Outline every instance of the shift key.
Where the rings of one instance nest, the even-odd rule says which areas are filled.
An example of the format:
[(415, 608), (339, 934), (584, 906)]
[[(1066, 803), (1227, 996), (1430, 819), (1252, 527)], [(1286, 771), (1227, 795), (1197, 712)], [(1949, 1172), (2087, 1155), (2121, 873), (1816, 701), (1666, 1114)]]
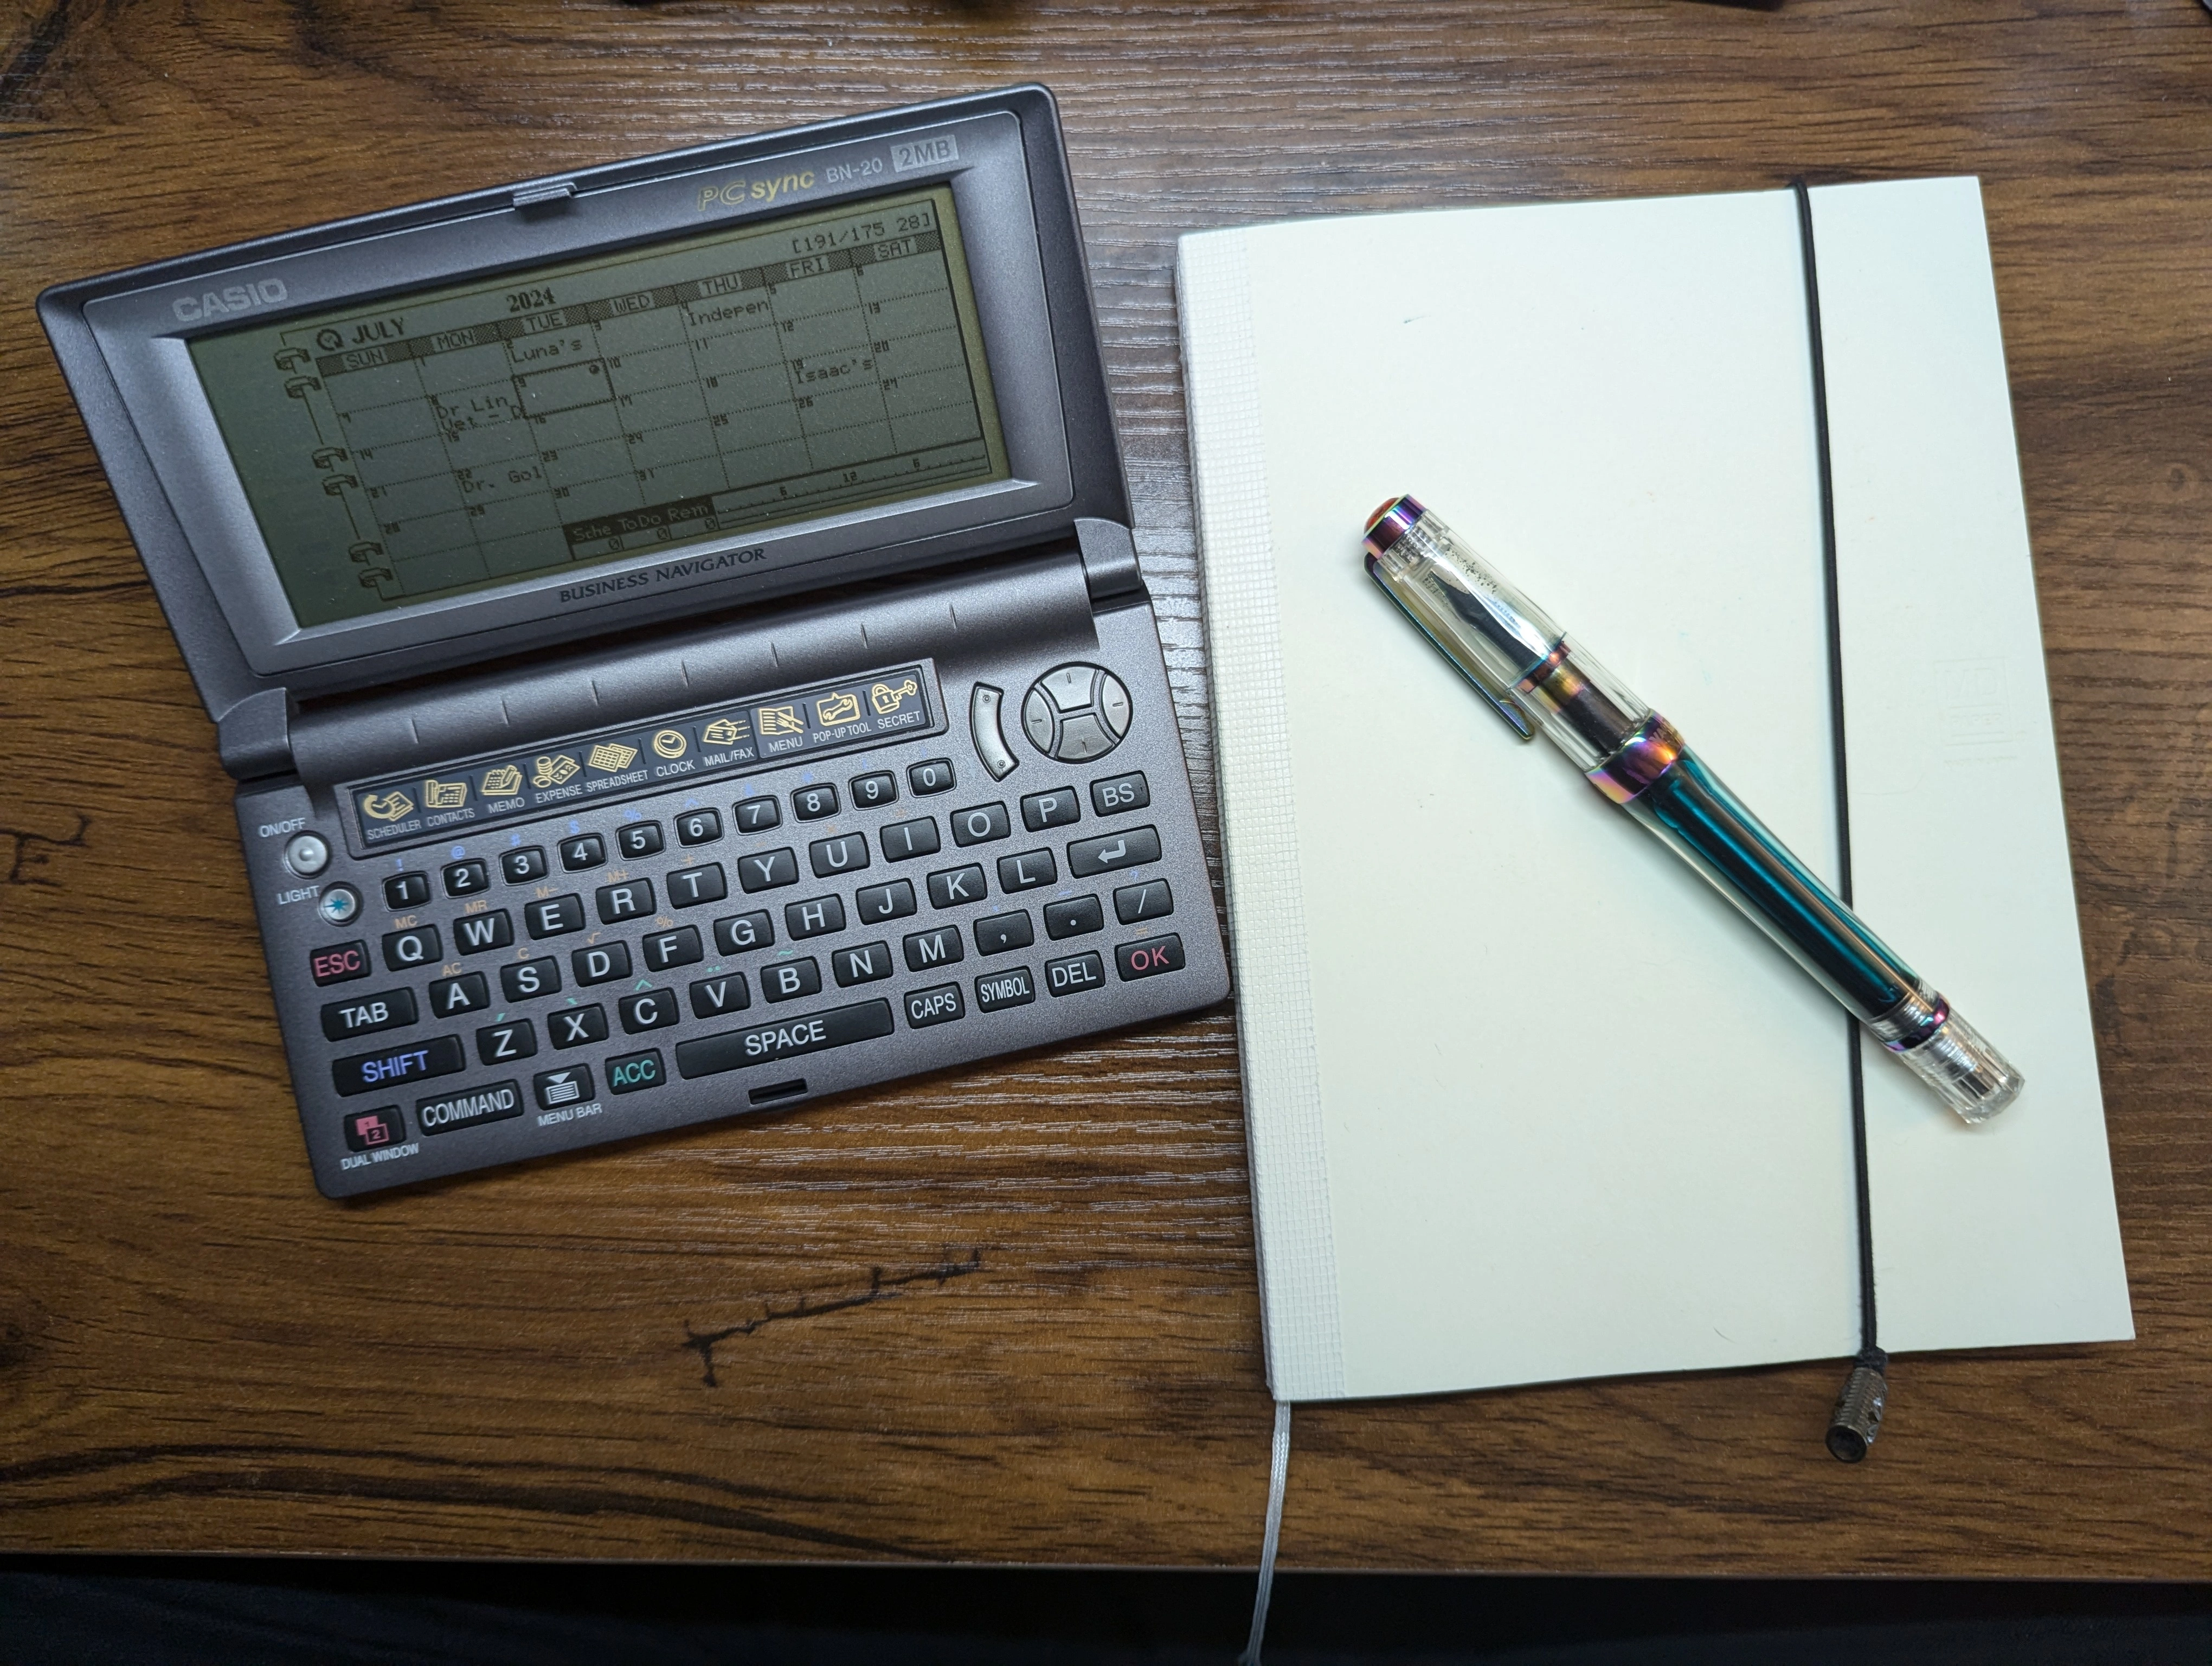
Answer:
[(1160, 860), (1160, 843), (1155, 829), (1151, 825), (1069, 843), (1067, 847), (1069, 875), (1079, 879)]
[(394, 1085), (457, 1073), (465, 1068), (465, 1055), (459, 1038), (443, 1035), (421, 1043), (338, 1058), (332, 1061), (332, 1076), (339, 1095), (349, 1096), (386, 1089)]

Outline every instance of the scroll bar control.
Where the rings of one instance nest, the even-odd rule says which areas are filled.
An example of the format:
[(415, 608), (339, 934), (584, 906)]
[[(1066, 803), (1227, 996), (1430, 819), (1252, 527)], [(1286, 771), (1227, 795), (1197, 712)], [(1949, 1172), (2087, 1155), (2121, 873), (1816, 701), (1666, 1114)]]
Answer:
[(970, 721), (971, 736), (981, 762), (994, 781), (1004, 778), (1017, 767), (1018, 760), (1006, 745), (1000, 728), (1001, 690), (979, 682), (974, 686), (971, 697)]

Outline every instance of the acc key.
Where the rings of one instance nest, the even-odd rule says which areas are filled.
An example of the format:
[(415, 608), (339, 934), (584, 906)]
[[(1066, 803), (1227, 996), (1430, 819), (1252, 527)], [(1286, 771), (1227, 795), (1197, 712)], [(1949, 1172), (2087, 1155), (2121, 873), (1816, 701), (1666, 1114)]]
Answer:
[(357, 940), (313, 950), (310, 955), (311, 971), (314, 982), (319, 986), (368, 976), (372, 970), (365, 941)]
[(658, 1050), (649, 1050), (614, 1058), (607, 1061), (606, 1070), (609, 1085), (615, 1094), (624, 1094), (662, 1086), (666, 1079), (661, 1056)]

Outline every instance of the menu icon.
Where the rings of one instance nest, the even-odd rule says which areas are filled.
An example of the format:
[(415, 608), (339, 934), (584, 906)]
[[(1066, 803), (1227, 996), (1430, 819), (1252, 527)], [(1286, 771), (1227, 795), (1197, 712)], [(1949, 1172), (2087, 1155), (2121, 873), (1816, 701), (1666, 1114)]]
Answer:
[(577, 1066), (537, 1073), (533, 1078), (533, 1085), (538, 1103), (542, 1109), (551, 1110), (578, 1103), (588, 1097), (592, 1091), (589, 1067)]

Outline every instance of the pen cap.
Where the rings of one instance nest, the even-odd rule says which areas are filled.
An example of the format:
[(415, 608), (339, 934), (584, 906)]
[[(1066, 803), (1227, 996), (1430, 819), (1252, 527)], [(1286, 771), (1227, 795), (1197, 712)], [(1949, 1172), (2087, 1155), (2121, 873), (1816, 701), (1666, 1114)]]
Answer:
[(1408, 496), (1385, 503), (1370, 520), (1366, 538), (1369, 572), (1477, 685), (1525, 733), (1533, 721), (1585, 772), (1600, 765), (1635, 739), (1651, 710), (1622, 684), (1570, 641), (1546, 613), (1466, 544), (1439, 517)]
[(1549, 617), (1462, 545), (1447, 526), (1409, 496), (1402, 496), (1386, 503), (1370, 517), (1365, 539), (1367, 571), (1526, 739), (1532, 733), (1513, 691), (1524, 672), (1542, 664), (1560, 634)]

